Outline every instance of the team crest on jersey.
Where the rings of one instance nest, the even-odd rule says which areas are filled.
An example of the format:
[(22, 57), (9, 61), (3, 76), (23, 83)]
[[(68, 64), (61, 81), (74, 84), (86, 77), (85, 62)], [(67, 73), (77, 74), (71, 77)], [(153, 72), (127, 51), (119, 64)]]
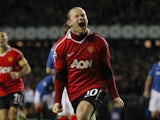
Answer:
[(13, 61), (13, 57), (8, 57), (8, 61), (11, 62)]
[(87, 50), (89, 53), (93, 53), (94, 51), (94, 47), (90, 46), (87, 48)]

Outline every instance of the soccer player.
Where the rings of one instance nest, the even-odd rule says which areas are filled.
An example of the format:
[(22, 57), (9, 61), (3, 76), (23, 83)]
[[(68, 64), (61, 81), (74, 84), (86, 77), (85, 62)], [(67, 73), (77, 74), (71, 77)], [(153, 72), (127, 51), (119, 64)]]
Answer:
[[(46, 76), (37, 84), (35, 92), (34, 101), (34, 107), (37, 119), (39, 120), (43, 118), (42, 117), (41, 115), (43, 114), (42, 111), (42, 107), (43, 109), (45, 102), (47, 105), (48, 109), (50, 112), (51, 113), (52, 108), (54, 99), (54, 90), (53, 79), (52, 75), (48, 75)], [(55, 117), (54, 114), (53, 117)], [(50, 114), (51, 115), (52, 117), (52, 114)]]
[(8, 40), (6, 32), (0, 31), (0, 120), (17, 120), (18, 115), (18, 111), (19, 111), (23, 101), (24, 95), (24, 83), (22, 77), (23, 76), (29, 74), (31, 71), (30, 65), (28, 63), (26, 59), (20, 50), (17, 49), (12, 47), (8, 44)]
[(84, 10), (80, 7), (74, 7), (68, 11), (67, 18), (68, 18), (67, 23), (70, 28), (67, 33), (60, 38), (56, 43), (54, 47), (54, 65), (56, 73), (55, 82), (55, 100), (54, 105), (52, 111), (59, 114), (63, 109), (61, 103), (62, 93), (65, 85), (66, 86), (69, 98), (76, 114), (77, 120), (95, 120), (96, 118), (94, 114), (97, 105), (102, 103), (104, 97), (107, 91), (113, 100), (114, 106), (118, 108), (123, 108), (124, 104), (123, 100), (120, 97), (117, 89), (113, 72), (111, 68), (110, 57), (109, 46), (106, 40), (95, 32), (93, 32), (87, 28), (88, 22), (87, 16)]
[[(67, 119), (72, 120), (76, 120), (73, 108), (72, 107), (71, 102), (69, 100), (66, 88), (65, 88), (63, 92), (62, 99), (61, 103), (62, 101), (63, 111), (59, 113), (58, 114), (58, 120), (69, 120)], [(46, 72), (47, 74), (51, 74), (53, 77), (55, 73), (53, 63), (53, 53), (54, 55), (53, 51), (53, 47), (52, 47), (48, 56), (46, 67)]]
[[(145, 82), (144, 91), (143, 96), (147, 98), (151, 97), (150, 98), (149, 103), (149, 110), (151, 113), (151, 119), (154, 120), (159, 120), (160, 118), (159, 113), (160, 115), (160, 53), (159, 56), (159, 61), (153, 64), (149, 71), (148, 75)], [(151, 87), (151, 92), (150, 90)]]

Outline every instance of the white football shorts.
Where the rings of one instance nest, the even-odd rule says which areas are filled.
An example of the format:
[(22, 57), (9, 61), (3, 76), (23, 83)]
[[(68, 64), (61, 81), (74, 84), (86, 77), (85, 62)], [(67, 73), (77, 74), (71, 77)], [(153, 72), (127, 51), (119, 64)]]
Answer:
[(149, 111), (154, 111), (152, 112), (156, 111), (160, 111), (160, 93), (154, 90), (151, 90), (151, 92), (149, 104)]
[(47, 105), (48, 109), (50, 109), (51, 110), (53, 106), (54, 98), (54, 94), (56, 93), (53, 92), (50, 94), (43, 95), (41, 99), (41, 95), (40, 92), (36, 90), (35, 93), (34, 100), (34, 104), (37, 104), (41, 102), (44, 103), (44, 101)]

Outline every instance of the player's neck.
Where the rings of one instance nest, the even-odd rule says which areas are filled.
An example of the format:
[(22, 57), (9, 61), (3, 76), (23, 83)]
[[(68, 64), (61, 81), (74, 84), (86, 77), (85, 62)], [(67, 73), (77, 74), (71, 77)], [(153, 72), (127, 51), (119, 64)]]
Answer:
[(8, 49), (8, 47), (6, 46), (4, 47), (0, 47), (0, 54), (1, 54), (5, 53)]
[(71, 33), (71, 37), (75, 40), (80, 41), (86, 37), (87, 36), (87, 32), (82, 35), (77, 35), (72, 32)]

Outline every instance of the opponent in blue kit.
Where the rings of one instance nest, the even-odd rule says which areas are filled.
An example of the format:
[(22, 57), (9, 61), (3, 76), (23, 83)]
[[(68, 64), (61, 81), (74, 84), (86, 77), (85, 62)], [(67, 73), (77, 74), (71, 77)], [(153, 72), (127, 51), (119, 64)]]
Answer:
[[(153, 64), (146, 79), (144, 91), (143, 96), (149, 98), (150, 96), (149, 105), (149, 110), (151, 113), (151, 118), (154, 120), (159, 120), (160, 118), (159, 114), (160, 112), (160, 53), (159, 55), (159, 61)], [(150, 90), (151, 87), (151, 92)]]
[(40, 113), (41, 115), (41, 111), (43, 107), (44, 103), (46, 103), (49, 110), (51, 110), (52, 106), (53, 106), (54, 96), (53, 80), (53, 79), (52, 75), (48, 75), (42, 79), (37, 85), (35, 92), (34, 101), (34, 106), (36, 115), (39, 120), (41, 118)]

